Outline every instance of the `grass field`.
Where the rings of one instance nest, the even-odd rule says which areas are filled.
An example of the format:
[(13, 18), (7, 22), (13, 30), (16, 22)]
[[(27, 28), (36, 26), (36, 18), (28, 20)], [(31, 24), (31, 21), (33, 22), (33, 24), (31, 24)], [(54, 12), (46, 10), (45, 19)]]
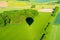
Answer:
[[(49, 22), (50, 14), (51, 13), (48, 13), (40, 12), (39, 15), (34, 18), (34, 21), (32, 25), (30, 26), (27, 24), (25, 18), (22, 18), (25, 20), (21, 21), (24, 23), (14, 24), (8, 24), (8, 25), (4, 27), (0, 27), (0, 40), (40, 40), (41, 35), (44, 33), (44, 26)], [(12, 14), (13, 16), (15, 15), (13, 14)], [(11, 17), (14, 18), (12, 20), (15, 18)], [(14, 19), (14, 21), (15, 21), (15, 20)]]
[[(19, 13), (10, 12), (14, 10), (21, 10), (21, 9), (26, 9), (27, 8), (30, 9), (31, 4), (30, 5), (26, 5), (25, 1), (24, 3), (18, 3), (16, 2), (16, 3), (10, 2), (8, 3), (8, 7), (5, 8), (2, 8), (0, 11), (1, 14), (5, 13), (10, 16), (9, 16), (12, 19), (11, 24), (7, 24), (6, 26), (0, 27), (0, 40), (40, 40), (41, 39), (41, 37), (43, 35), (44, 32), (46, 34), (43, 40), (59, 40), (59, 27), (60, 27), (59, 25), (58, 26), (56, 26), (52, 24), (54, 20), (53, 19), (55, 18), (50, 15), (51, 13), (50, 12), (39, 12), (39, 14), (36, 16), (33, 17), (33, 15), (31, 15), (30, 14), (26, 16), (25, 15), (20, 15), (20, 12)], [(48, 8), (54, 8), (56, 5), (36, 5), (36, 8), (33, 9), (39, 10), (39, 9), (46, 8), (48, 9)], [(33, 24), (30, 26), (26, 23), (26, 20), (25, 20), (27, 17), (32, 17), (34, 20)], [(47, 30), (44, 30), (47, 24), (48, 24), (48, 22), (52, 23), (49, 26)], [(9, 12), (6, 12), (6, 11), (9, 11)], [(11, 11), (8, 10), (11, 10)], [(5, 12), (2, 12), (5, 11)], [(18, 4), (20, 4), (18, 5)], [(19, 7), (17, 8), (17, 7)], [(22, 7), (20, 8), (20, 7)], [(12, 4), (12, 5), (11, 4)], [(58, 5), (57, 6), (58, 6)], [(20, 6), (20, 7), (19, 6)]]
[[(60, 40), (59, 35), (60, 37), (59, 33), (60, 35), (59, 31), (60, 27), (59, 29), (60, 25), (60, 21), (58, 20), (60, 20), (59, 15), (60, 17), (60, 11), (58, 11), (55, 17), (54, 19), (53, 17), (53, 21), (51, 20), (53, 22), (53, 26), (52, 23), (49, 29), (51, 30), (46, 32), (50, 32), (46, 35), (46, 40)], [(60, 9), (59, 8), (59, 10), (60, 10)]]

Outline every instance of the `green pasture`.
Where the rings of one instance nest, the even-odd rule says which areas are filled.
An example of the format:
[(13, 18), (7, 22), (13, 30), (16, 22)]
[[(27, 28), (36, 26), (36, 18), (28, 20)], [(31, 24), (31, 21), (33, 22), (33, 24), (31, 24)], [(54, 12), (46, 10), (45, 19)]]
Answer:
[[(10, 8), (8, 9), (5, 8), (5, 9), (0, 10), (2, 12), (0, 13), (0, 40), (54, 40), (55, 37), (54, 37), (54, 35), (53, 35), (55, 31), (55, 28), (53, 28), (54, 26), (53, 26), (53, 22), (55, 18), (55, 15), (51, 16), (51, 13), (50, 12), (39, 12), (35, 10), (32, 10), (32, 9), (27, 9), (27, 10), (25, 9), (24, 10), (21, 9), (21, 10), (15, 9), (13, 8), (13, 10), (11, 10), (12, 8), (10, 9)], [(2, 19), (2, 17), (5, 17), (7, 14), (8, 16), (11, 19), (11, 23), (7, 23), (6, 26), (4, 26), (4, 20)], [(26, 19), (27, 17), (30, 17), (33, 18), (34, 22), (30, 25), (27, 24)], [(43, 37), (43, 39), (41, 39), (43, 34), (45, 34), (45, 36)], [(59, 9), (56, 9), (54, 13), (56, 13), (57, 10)], [(49, 22), (49, 26), (47, 26)], [(2, 10), (4, 10), (2, 11)], [(8, 20), (7, 21), (8, 22)], [(6, 10), (5, 9), (6, 9)], [(4, 11), (4, 12), (3, 11)], [(2, 15), (2, 16), (1, 16)], [(8, 19), (8, 18), (7, 18)]]
[[(27, 15), (27, 16), (24, 14), (22, 14), (18, 11), (19, 12), (13, 11), (14, 12), (10, 11), (6, 11), (0, 14), (5, 15), (7, 14), (11, 19), (11, 23), (6, 25), (7, 26), (0, 26), (0, 40), (40, 40), (41, 37), (44, 32), (44, 29), (47, 24), (49, 21), (51, 15), (49, 14), (51, 13), (46, 13), (42, 12), (38, 13), (37, 11), (38, 14), (34, 15), (35, 14), (32, 15), (31, 13), (29, 14), (30, 16)], [(28, 17), (32, 17), (34, 20), (34, 21), (31, 26), (28, 25), (25, 19)], [(31, 11), (31, 10), (30, 9), (30, 11)], [(33, 13), (34, 13), (34, 12), (33, 11)]]

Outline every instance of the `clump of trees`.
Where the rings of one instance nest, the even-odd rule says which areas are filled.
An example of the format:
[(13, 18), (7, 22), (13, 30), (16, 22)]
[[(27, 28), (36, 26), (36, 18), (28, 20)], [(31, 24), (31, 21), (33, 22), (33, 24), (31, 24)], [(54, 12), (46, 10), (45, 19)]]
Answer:
[(4, 26), (5, 26), (9, 23), (10, 23), (11, 20), (8, 15), (2, 15), (2, 19), (4, 20)]
[(4, 14), (0, 14), (0, 26), (4, 26), (2, 25), (6, 26), (9, 22), (10, 24), (11, 20), (8, 15)]
[[(33, 18), (36, 16), (40, 13), (37, 10), (32, 10), (32, 9), (12, 10), (12, 11), (5, 11), (4, 12), (0, 14), (0, 25), (3, 25), (6, 26), (7, 24), (10, 24), (11, 21), (12, 21), (12, 23), (18, 22), (17, 21), (20, 21), (20, 19), (19, 18), (21, 18), (21, 16), (24, 16), (24, 18), (23, 18), (24, 19), (24, 18), (30, 17)], [(22, 20), (22, 19), (21, 19)]]
[(23, 11), (22, 9), (20, 13), (22, 13), (20, 14), (25, 16), (28, 17), (32, 17), (33, 18), (39, 14), (40, 13), (36, 10), (28, 9), (23, 9)]
[(60, 0), (58, 0), (57, 3), (58, 4), (60, 4)]
[(55, 16), (58, 11), (59, 7), (57, 5), (53, 10), (51, 16)]

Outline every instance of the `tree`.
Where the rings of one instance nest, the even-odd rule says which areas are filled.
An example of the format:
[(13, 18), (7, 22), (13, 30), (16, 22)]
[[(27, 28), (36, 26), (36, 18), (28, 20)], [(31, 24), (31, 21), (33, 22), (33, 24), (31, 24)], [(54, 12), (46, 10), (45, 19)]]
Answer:
[(4, 25), (5, 26), (9, 23), (10, 23), (11, 20), (8, 15), (4, 14), (3, 13), (2, 18), (4, 22), (3, 21)]
[(57, 5), (53, 10), (51, 16), (55, 16), (55, 15), (58, 11), (59, 7)]
[(57, 3), (60, 4), (60, 0), (58, 0)]
[(35, 5), (32, 5), (31, 8), (35, 8)]

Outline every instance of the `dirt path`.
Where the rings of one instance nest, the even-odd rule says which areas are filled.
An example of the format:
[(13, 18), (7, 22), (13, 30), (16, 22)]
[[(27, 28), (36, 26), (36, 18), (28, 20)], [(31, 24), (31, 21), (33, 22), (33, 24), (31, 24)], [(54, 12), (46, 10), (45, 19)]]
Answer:
[(41, 12), (52, 12), (54, 10), (52, 9), (41, 9), (37, 11)]

